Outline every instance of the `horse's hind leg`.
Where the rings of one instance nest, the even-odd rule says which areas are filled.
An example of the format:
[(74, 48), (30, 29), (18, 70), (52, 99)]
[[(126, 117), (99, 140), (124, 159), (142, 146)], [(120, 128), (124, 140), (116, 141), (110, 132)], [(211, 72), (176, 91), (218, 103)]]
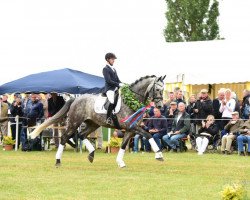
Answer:
[(96, 124), (90, 121), (86, 121), (84, 122), (85, 124), (85, 128), (81, 131), (79, 135), (80, 139), (82, 139), (88, 151), (89, 151), (88, 160), (92, 163), (94, 159), (94, 155), (95, 149), (88, 139), (87, 140), (87, 136), (98, 128), (99, 128), (99, 125)]
[(126, 147), (129, 141), (133, 134), (132, 132), (127, 132), (124, 136), (122, 144), (117, 156), (116, 161), (119, 167), (121, 168), (126, 167), (125, 162), (124, 163), (123, 159), (125, 152)]
[(66, 143), (70, 138), (72, 134), (76, 132), (77, 128), (72, 129), (71, 127), (71, 129), (67, 129), (62, 135), (61, 137), (61, 141), (58, 148), (56, 155), (56, 164), (55, 164), (58, 168), (61, 164), (61, 160), (64, 148), (64, 147)]

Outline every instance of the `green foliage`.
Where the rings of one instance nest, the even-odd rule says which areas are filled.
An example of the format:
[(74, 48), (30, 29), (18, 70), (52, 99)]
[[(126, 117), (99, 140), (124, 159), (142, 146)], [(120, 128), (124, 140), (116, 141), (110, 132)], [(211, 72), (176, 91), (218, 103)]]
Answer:
[(220, 39), (219, 30), (218, 20), (219, 12), (219, 2), (216, 0), (166, 0), (168, 8), (166, 15), (167, 21), (167, 25), (164, 31), (164, 35), (167, 42), (173, 42), (194, 41), (202, 41), (209, 40)]
[(247, 199), (247, 195), (246, 191), (242, 185), (240, 184), (232, 184), (234, 185), (229, 185), (225, 186), (224, 190), (221, 193), (222, 200), (245, 200)]
[[(135, 95), (131, 90), (129, 87), (129, 85), (126, 85), (121, 88), (122, 99), (123, 98), (125, 104), (134, 111), (136, 111), (141, 108), (145, 106), (144, 103), (141, 102), (137, 99), (136, 99)], [(148, 101), (147, 103), (149, 103)]]
[(4, 136), (3, 140), (3, 144), (6, 145), (14, 145), (15, 144), (15, 140), (13, 140), (11, 136)]
[(115, 137), (111, 137), (110, 139), (109, 146), (112, 147), (120, 147), (122, 142), (121, 138)]

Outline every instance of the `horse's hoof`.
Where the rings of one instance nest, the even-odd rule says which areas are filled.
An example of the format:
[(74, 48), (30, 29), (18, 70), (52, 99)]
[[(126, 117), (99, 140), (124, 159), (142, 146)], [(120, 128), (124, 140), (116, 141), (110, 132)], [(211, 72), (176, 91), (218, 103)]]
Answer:
[(92, 152), (88, 155), (88, 160), (92, 163), (93, 163), (94, 157), (94, 151)]
[(61, 166), (61, 162), (60, 159), (56, 159), (56, 164), (55, 165), (57, 168)]
[(156, 158), (156, 160), (160, 161), (164, 161), (164, 159), (162, 158)]

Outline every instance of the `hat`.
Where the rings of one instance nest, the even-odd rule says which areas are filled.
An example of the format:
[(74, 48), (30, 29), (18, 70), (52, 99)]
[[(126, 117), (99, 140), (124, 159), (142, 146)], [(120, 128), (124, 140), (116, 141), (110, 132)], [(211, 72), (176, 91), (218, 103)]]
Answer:
[(169, 104), (172, 105), (177, 105), (177, 102), (173, 101)]
[(201, 93), (208, 93), (208, 90), (207, 89), (203, 89), (202, 88)]
[(231, 115), (239, 115), (239, 112), (235, 111), (231, 113), (233, 114)]

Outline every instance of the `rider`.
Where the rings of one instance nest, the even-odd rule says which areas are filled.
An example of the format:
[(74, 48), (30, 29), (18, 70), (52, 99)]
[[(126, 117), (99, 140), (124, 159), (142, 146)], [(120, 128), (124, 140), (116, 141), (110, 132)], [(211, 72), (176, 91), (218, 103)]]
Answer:
[(117, 58), (114, 53), (107, 53), (105, 56), (105, 60), (107, 61), (107, 65), (103, 68), (103, 73), (105, 81), (105, 92), (110, 103), (107, 112), (107, 116), (106, 123), (110, 125), (111, 125), (112, 121), (112, 113), (114, 109), (115, 92), (117, 92), (119, 88), (123, 86), (124, 85), (120, 80), (118, 76), (116, 71), (113, 66), (114, 63)]

